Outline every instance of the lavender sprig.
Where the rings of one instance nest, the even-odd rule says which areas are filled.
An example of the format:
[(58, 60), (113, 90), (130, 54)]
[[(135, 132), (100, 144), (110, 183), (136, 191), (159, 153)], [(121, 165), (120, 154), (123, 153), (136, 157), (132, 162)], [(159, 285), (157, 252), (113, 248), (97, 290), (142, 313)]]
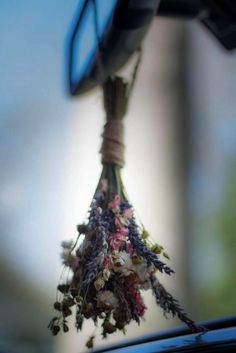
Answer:
[(89, 231), (95, 232), (96, 236), (95, 241), (94, 239), (91, 255), (91, 260), (86, 264), (87, 270), (83, 282), (84, 286), (90, 284), (97, 276), (104, 257), (107, 251), (108, 245), (106, 240), (108, 235), (108, 231), (107, 229), (108, 225), (106, 221), (103, 220), (101, 214), (98, 209), (95, 203), (91, 207), (89, 220), (88, 227)]
[(177, 316), (180, 320), (186, 324), (191, 330), (195, 332), (199, 332), (203, 331), (203, 328), (196, 325), (193, 320), (188, 317), (184, 310), (180, 305), (178, 301), (170, 294), (158, 280), (154, 275), (150, 275), (150, 280), (153, 292), (155, 296), (156, 302), (163, 310), (165, 315), (171, 313), (173, 317)]
[(145, 258), (148, 263), (152, 263), (160, 272), (164, 272), (168, 274), (168, 275), (172, 275), (170, 274), (175, 272), (174, 271), (161, 261), (159, 259), (157, 255), (147, 248), (141, 239), (139, 234), (138, 227), (134, 219), (130, 219), (129, 232), (129, 239), (132, 244), (136, 250), (138, 254), (144, 258)]

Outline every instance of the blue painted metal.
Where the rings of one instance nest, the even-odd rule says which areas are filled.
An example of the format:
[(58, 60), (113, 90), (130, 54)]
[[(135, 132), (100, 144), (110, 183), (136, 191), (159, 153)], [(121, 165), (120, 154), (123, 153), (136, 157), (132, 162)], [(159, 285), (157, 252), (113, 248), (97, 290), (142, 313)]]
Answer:
[(130, 352), (143, 353), (180, 352), (203, 352), (211, 350), (225, 352), (227, 347), (231, 347), (236, 353), (236, 317), (219, 320), (200, 323), (209, 330), (207, 332), (195, 334), (184, 328), (179, 328), (162, 332), (158, 334), (153, 334), (137, 339), (127, 340), (118, 345), (108, 347), (104, 347), (101, 349), (95, 350), (94, 353), (132, 353)]

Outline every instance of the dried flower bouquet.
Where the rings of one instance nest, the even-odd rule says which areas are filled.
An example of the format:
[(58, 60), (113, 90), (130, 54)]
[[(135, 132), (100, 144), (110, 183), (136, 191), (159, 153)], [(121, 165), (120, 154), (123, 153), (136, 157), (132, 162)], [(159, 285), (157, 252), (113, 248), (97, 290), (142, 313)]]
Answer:
[[(83, 224), (78, 226), (78, 237), (75, 243), (68, 241), (62, 243), (63, 252), (62, 256), (64, 265), (70, 269), (71, 277), (64, 283), (57, 285), (62, 298), (53, 304), (57, 314), (50, 323), (49, 327), (55, 336), (61, 329), (66, 333), (69, 329), (66, 317), (72, 314), (72, 308), (75, 307), (75, 325), (78, 330), (82, 330), (84, 320), (92, 319), (96, 325), (101, 326), (103, 338), (119, 329), (125, 333), (126, 326), (133, 321), (139, 322), (144, 316), (146, 309), (141, 290), (152, 290), (158, 305), (163, 309), (164, 313), (176, 316), (193, 330), (200, 330), (187, 315), (176, 300), (166, 290), (157, 278), (158, 272), (165, 273), (170, 276), (174, 271), (162, 261), (168, 257), (162, 246), (152, 243), (149, 239), (149, 235), (145, 228), (136, 221), (133, 208), (128, 199), (122, 181), (120, 171), (124, 164), (124, 152), (122, 119), (125, 114), (127, 106), (127, 94), (128, 86), (119, 76), (107, 81), (104, 87), (104, 103), (107, 114), (107, 122), (105, 126), (101, 151), (102, 155), (103, 171), (89, 211), (87, 221)], [(90, 336), (86, 346), (92, 348), (94, 336)]]

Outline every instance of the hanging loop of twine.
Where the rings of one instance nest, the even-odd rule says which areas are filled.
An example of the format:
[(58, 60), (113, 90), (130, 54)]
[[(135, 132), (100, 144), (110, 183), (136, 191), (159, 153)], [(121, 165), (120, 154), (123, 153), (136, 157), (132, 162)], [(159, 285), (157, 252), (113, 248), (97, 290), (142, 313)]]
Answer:
[(102, 145), (100, 151), (102, 158), (102, 164), (115, 164), (123, 167), (125, 163), (124, 153), (125, 151), (123, 118), (126, 113), (128, 104), (136, 79), (141, 60), (141, 51), (140, 47), (137, 51), (138, 52), (137, 61), (134, 67), (130, 83), (126, 82), (122, 77), (116, 76), (112, 77), (110, 76), (106, 79), (105, 69), (103, 65), (102, 48), (101, 38), (99, 33), (97, 5), (95, 0), (92, 0), (94, 9), (94, 21), (98, 52), (97, 59), (98, 80), (103, 87), (104, 101), (104, 106), (106, 113), (106, 122), (102, 136), (103, 138)]

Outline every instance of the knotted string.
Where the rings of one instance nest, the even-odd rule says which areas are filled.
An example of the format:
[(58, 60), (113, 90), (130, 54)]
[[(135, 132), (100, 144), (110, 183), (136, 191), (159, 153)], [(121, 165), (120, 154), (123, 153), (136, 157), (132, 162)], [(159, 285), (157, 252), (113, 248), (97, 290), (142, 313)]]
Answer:
[(123, 167), (125, 163), (124, 152), (125, 152), (123, 119), (126, 113), (128, 102), (134, 86), (141, 60), (141, 51), (140, 47), (137, 51), (138, 52), (137, 61), (133, 69), (131, 81), (130, 83), (126, 82), (123, 78), (118, 76), (110, 77), (105, 81), (105, 72), (103, 64), (102, 51), (102, 45), (99, 32), (98, 19), (97, 5), (95, 0), (93, 0), (95, 33), (97, 41), (97, 46), (98, 50), (97, 57), (97, 78), (103, 88), (104, 100), (104, 106), (106, 113), (106, 122), (102, 136), (103, 138), (102, 145), (100, 151), (102, 159), (102, 164), (114, 164)]
[(124, 154), (125, 150), (124, 137), (124, 130), (123, 119), (127, 111), (130, 95), (131, 95), (136, 78), (141, 59), (141, 50), (139, 53), (137, 61), (133, 71), (131, 83), (126, 82), (122, 77), (116, 76), (108, 78), (103, 85), (104, 105), (106, 113), (106, 122), (102, 136), (103, 138), (102, 144), (100, 152), (102, 156), (102, 164), (115, 164), (121, 167), (125, 166), (125, 159)]
[(115, 164), (123, 167), (125, 163), (124, 154), (125, 149), (124, 140), (124, 131), (123, 118), (127, 110), (127, 90), (128, 84), (120, 77), (117, 76), (113, 78), (110, 77), (103, 85), (104, 101), (104, 106), (106, 113), (106, 122), (102, 136), (103, 138), (101, 149), (102, 161), (103, 164)]

